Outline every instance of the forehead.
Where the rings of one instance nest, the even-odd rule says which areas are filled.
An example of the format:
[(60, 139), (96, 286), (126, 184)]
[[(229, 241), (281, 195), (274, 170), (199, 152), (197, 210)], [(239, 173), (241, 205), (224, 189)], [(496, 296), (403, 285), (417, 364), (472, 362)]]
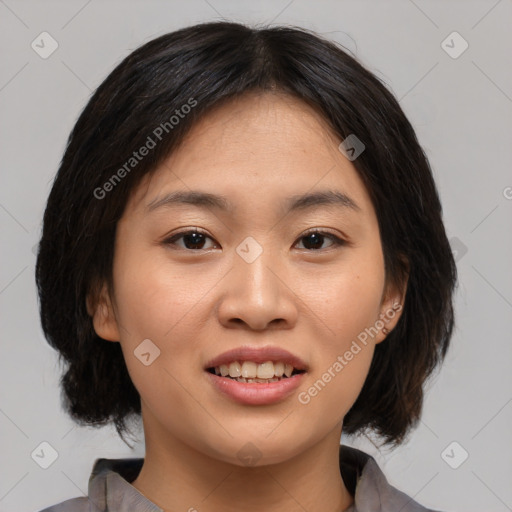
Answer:
[(180, 146), (152, 173), (145, 178), (132, 200), (133, 206), (146, 211), (168, 195), (179, 191), (183, 193), (193, 191), (210, 192), (226, 198), (225, 209), (233, 211), (244, 206), (263, 207), (272, 203), (281, 207), (292, 204), (290, 199), (310, 193), (331, 191), (338, 195), (338, 203), (355, 204), (363, 211), (372, 207), (367, 192), (354, 166), (337, 148), (341, 140), (320, 113), (301, 100), (279, 93), (254, 93), (232, 100), (213, 109), (197, 122)]

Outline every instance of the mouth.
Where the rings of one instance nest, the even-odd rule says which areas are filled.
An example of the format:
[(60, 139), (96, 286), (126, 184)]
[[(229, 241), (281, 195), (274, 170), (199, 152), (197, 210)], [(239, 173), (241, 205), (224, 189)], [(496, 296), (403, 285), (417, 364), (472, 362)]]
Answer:
[(288, 397), (303, 383), (310, 368), (300, 357), (280, 347), (270, 345), (259, 347), (250, 346), (246, 345), (227, 351), (208, 361), (203, 367), (207, 379), (212, 386), (225, 397), (245, 405), (266, 405), (282, 401)]
[[(236, 361), (228, 365), (223, 365), (216, 367), (208, 367), (205, 371), (208, 380), (221, 395), (239, 404), (254, 406), (270, 405), (284, 400), (294, 393), (302, 383), (307, 373), (305, 370), (294, 368), (290, 365), (275, 364), (270, 361), (258, 365), (255, 372), (256, 363), (246, 362), (242, 364)], [(257, 377), (259, 375), (269, 376), (267, 378)], [(263, 366), (263, 371), (257, 372)], [(240, 372), (240, 376), (235, 376)], [(245, 377), (242, 375), (250, 375)]]

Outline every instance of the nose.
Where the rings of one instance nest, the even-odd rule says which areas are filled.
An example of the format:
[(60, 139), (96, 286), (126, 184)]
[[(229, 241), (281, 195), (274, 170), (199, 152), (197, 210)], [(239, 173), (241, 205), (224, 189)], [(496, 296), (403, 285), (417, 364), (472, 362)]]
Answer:
[(259, 331), (275, 328), (285, 329), (293, 327), (297, 321), (298, 311), (297, 305), (298, 297), (290, 287), (289, 276), (284, 263), (278, 261), (276, 255), (268, 250), (264, 250), (254, 261), (249, 262), (235, 253), (233, 260), (233, 267), (226, 277), (224, 288), (217, 310), (219, 320), (225, 327), (230, 328), (243, 326), (248, 329)]

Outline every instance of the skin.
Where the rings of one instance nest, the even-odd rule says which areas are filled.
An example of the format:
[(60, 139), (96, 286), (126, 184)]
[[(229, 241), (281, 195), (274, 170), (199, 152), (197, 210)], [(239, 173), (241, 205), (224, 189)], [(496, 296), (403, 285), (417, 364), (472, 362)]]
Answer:
[[(367, 376), (375, 345), (386, 338), (381, 331), (307, 404), (300, 403), (297, 395), (311, 387), (366, 328), (374, 325), (395, 303), (401, 303), (406, 292), (386, 281), (377, 217), (367, 192), (352, 163), (337, 148), (341, 141), (317, 112), (299, 100), (278, 93), (250, 94), (216, 108), (195, 125), (184, 142), (154, 173), (146, 177), (130, 198), (116, 233), (112, 295), (104, 287), (94, 307), (90, 308), (96, 333), (108, 342), (120, 342), (130, 376), (140, 394), (146, 447), (145, 465), (132, 485), (164, 510), (237, 511), (298, 511), (321, 512), (345, 510), (353, 501), (340, 476), (338, 454), (343, 418), (357, 398)], [(285, 400), (269, 405), (241, 405), (215, 390), (203, 368), (212, 357), (240, 345), (277, 345), (301, 357), (310, 368), (298, 390)], [(225, 195), (236, 207), (230, 214), (208, 206), (178, 205), (147, 211), (147, 205), (171, 191), (192, 189)], [(316, 206), (310, 210), (284, 214), (281, 204), (289, 196), (328, 188), (345, 193), (361, 208), (357, 211), (337, 206)], [(151, 339), (162, 353), (147, 367), (132, 353), (143, 339)], [(235, 250), (247, 236), (253, 237), (264, 251), (253, 263), (247, 263)], [(208, 233), (195, 248), (180, 237), (173, 246), (165, 242), (171, 235), (198, 227)], [(248, 466), (236, 454), (250, 441), (261, 454), (254, 466)], [(347, 241), (338, 247), (327, 234), (316, 244), (304, 232), (317, 227)], [(400, 317), (400, 311), (385, 326), (390, 332)]]

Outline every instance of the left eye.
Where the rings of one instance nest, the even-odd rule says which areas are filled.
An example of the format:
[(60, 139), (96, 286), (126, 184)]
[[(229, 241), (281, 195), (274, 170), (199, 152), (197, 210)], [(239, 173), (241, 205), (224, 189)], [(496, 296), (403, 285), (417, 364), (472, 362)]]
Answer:
[[(184, 246), (180, 246), (181, 249), (196, 250), (209, 249), (204, 247), (205, 241), (207, 239), (213, 240), (213, 239), (201, 231), (195, 229), (176, 234), (164, 241), (164, 245), (178, 246), (177, 241), (182, 239)], [(305, 241), (304, 245), (309, 247), (303, 247), (307, 250), (312, 250), (316, 251), (323, 248), (323, 243), (325, 239), (329, 239), (333, 242), (329, 247), (345, 245), (345, 241), (331, 233), (317, 230), (308, 233), (300, 237), (297, 241)]]
[(323, 239), (331, 239), (333, 243), (332, 243), (330, 247), (344, 245), (345, 241), (331, 233), (316, 230), (308, 233), (299, 238), (299, 240), (307, 240), (306, 245), (310, 245), (315, 250), (321, 249)]

